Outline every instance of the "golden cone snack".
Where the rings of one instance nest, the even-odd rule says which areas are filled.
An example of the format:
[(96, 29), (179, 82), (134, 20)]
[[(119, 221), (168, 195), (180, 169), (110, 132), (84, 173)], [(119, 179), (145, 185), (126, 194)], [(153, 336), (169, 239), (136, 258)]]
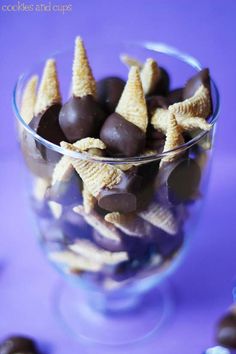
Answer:
[(178, 225), (176, 220), (174, 216), (170, 210), (160, 204), (156, 203), (152, 203), (146, 210), (139, 213), (140, 217), (141, 217), (153, 225), (161, 229), (171, 235), (175, 235), (178, 231)]
[(146, 95), (153, 91), (158, 81), (160, 73), (159, 72), (159, 68), (156, 61), (150, 58), (148, 58), (143, 66), (143, 67), (140, 73), (141, 80), (143, 88), (145, 95)]
[(186, 117), (198, 117), (207, 118), (209, 115), (211, 111), (211, 100), (209, 90), (203, 85), (201, 85), (193, 96), (188, 99), (184, 100), (183, 102), (179, 102), (172, 105), (168, 108), (173, 114), (180, 115)]
[[(184, 143), (184, 140), (179, 127), (173, 114), (172, 113), (169, 117), (167, 128), (165, 145), (164, 146), (163, 152), (166, 152), (175, 148)], [(175, 159), (179, 154), (179, 152), (171, 152), (162, 158), (161, 163), (174, 161)]]
[(36, 92), (38, 80), (38, 76), (34, 75), (28, 81), (23, 92), (23, 96), (22, 97), (20, 114), (26, 123), (29, 124), (34, 115), (34, 110), (36, 99)]
[(74, 59), (73, 64), (72, 88), (72, 92), (75, 97), (81, 97), (89, 95), (96, 96), (96, 83), (92, 73), (91, 67), (90, 67), (87, 55), (82, 39), (78, 36), (75, 41)]
[(48, 59), (45, 65), (42, 78), (40, 84), (39, 88), (36, 102), (35, 107), (35, 113), (34, 111), (35, 116), (41, 113), (42, 113), (48, 108), (57, 103), (61, 103), (61, 98), (59, 86), (59, 83), (57, 75), (56, 63), (54, 59)]
[(111, 252), (103, 249), (96, 246), (91, 242), (87, 240), (79, 240), (75, 243), (71, 245), (70, 244), (70, 249), (76, 253), (77, 254), (89, 259), (93, 259), (96, 262), (103, 264), (114, 265), (120, 262), (122, 262), (128, 260), (128, 256), (127, 252)]

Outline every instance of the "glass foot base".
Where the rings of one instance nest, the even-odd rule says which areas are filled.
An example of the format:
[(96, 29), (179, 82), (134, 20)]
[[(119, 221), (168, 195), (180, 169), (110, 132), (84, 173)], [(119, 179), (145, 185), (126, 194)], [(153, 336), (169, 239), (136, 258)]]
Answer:
[(169, 316), (172, 306), (167, 285), (163, 286), (159, 286), (145, 294), (133, 294), (132, 298), (127, 298), (127, 294), (117, 297), (105, 297), (105, 295), (95, 292), (85, 292), (79, 288), (64, 284), (59, 284), (55, 290), (53, 302), (55, 306), (56, 314), (66, 329), (78, 339), (86, 340), (90, 342), (108, 345), (119, 345), (133, 343), (141, 340), (152, 334), (158, 330)]

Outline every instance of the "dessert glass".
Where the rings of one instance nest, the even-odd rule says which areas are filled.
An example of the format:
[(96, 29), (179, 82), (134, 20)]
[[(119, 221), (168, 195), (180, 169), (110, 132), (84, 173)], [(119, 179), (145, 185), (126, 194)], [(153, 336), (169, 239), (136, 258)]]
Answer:
[[(26, 124), (20, 114), (20, 105), (23, 89), (29, 77), (33, 74), (41, 74), (44, 62), (34, 66), (31, 71), (21, 76), (18, 80), (13, 93), (13, 107), (17, 118), (19, 143), (24, 157), (28, 178), (28, 188), (33, 212), (37, 223), (40, 242), (50, 261), (72, 284), (60, 286), (56, 289), (53, 302), (67, 327), (78, 336), (97, 342), (113, 344), (132, 342), (144, 337), (159, 327), (169, 310), (168, 293), (158, 286), (168, 274), (173, 273), (183, 256), (194, 233), (208, 185), (214, 134), (219, 108), (219, 94), (215, 84), (211, 79), (211, 86), (213, 105), (213, 113), (209, 120), (213, 127), (209, 132), (199, 131), (188, 137), (188, 141), (174, 150), (177, 155), (176, 160), (160, 167), (160, 160), (174, 152), (150, 154), (129, 158), (100, 157), (67, 150), (51, 143), (38, 135)], [(142, 180), (136, 193), (138, 203), (137, 216), (121, 230), (110, 223), (104, 223), (105, 211), (97, 207), (88, 214), (77, 214), (72, 208), (83, 204), (82, 181), (75, 172), (68, 182), (60, 184), (49, 193), (53, 171), (59, 160), (65, 155), (78, 160), (92, 161), (97, 164), (105, 163), (111, 166), (133, 164)], [(127, 53), (143, 62), (148, 56), (156, 59), (159, 65), (165, 67), (171, 76), (171, 88), (180, 87), (202, 67), (197, 60), (161, 43), (147, 43), (135, 44), (104, 45), (102, 50), (97, 45), (87, 46), (93, 72), (97, 80), (109, 75), (127, 78), (127, 69), (119, 60), (120, 54)], [(57, 62), (62, 95), (65, 102), (70, 96), (70, 73), (73, 54), (72, 50), (59, 53), (53, 56)], [(151, 223), (144, 217), (147, 210), (156, 207), (162, 220)], [(132, 332), (126, 328), (132, 328)]]

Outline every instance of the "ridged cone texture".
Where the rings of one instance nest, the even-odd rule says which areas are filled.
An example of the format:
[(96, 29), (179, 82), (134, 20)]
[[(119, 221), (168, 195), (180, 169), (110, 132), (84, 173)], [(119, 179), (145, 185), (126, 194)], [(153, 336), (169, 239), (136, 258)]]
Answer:
[(149, 94), (155, 87), (158, 81), (160, 73), (159, 68), (156, 61), (151, 58), (148, 58), (143, 66), (143, 67), (140, 74), (142, 84), (145, 95)]
[(29, 124), (32, 119), (34, 115), (34, 109), (36, 101), (36, 92), (38, 81), (38, 76), (34, 75), (28, 81), (23, 92), (21, 104), (21, 108), (20, 113), (26, 123)]
[(183, 101), (184, 102), (179, 102), (172, 105), (168, 108), (171, 112), (177, 115), (185, 116), (186, 117), (199, 117), (204, 118), (206, 119), (209, 115), (211, 111), (211, 102), (210, 93), (208, 89), (203, 85), (201, 85), (192, 97)]
[(102, 189), (107, 188), (111, 189), (114, 186), (120, 182), (122, 175), (122, 171), (112, 166), (107, 164), (94, 162), (86, 160), (73, 159), (72, 163), (76, 171), (80, 176), (84, 184), (89, 192), (96, 198), (97, 198)]
[(72, 88), (72, 92), (75, 97), (81, 97), (89, 95), (96, 96), (96, 84), (88, 59), (85, 47), (81, 38), (77, 37), (75, 41), (74, 59), (73, 64)]
[(56, 63), (54, 59), (48, 59), (46, 62), (43, 73), (38, 92), (35, 108), (35, 115), (37, 115), (44, 112), (47, 108), (51, 107), (53, 104), (57, 103), (61, 103), (61, 97), (58, 78), (57, 74)]
[(78, 240), (77, 242), (71, 245), (70, 244), (70, 249), (77, 254), (88, 259), (91, 259), (96, 262), (103, 264), (115, 265), (115, 264), (128, 260), (128, 256), (127, 252), (111, 252), (107, 250), (105, 250), (94, 245), (95, 244), (90, 241), (86, 240)]
[(57, 263), (61, 264), (69, 268), (69, 270), (74, 271), (80, 272), (81, 271), (89, 271), (96, 272), (100, 270), (101, 268), (101, 264), (96, 263), (94, 260), (83, 257), (78, 255), (71, 251), (55, 251), (49, 253), (49, 258), (53, 261)]
[[(184, 140), (179, 127), (176, 120), (175, 116), (171, 113), (169, 116), (167, 128), (165, 144), (164, 147), (163, 152), (166, 152), (175, 148), (184, 143)], [(166, 155), (166, 156), (162, 158), (161, 163), (166, 162), (171, 162), (175, 160), (176, 156), (178, 156), (180, 152), (173, 152)]]
[(84, 184), (84, 187), (82, 192), (83, 200), (83, 204), (85, 213), (89, 213), (93, 210), (96, 203), (96, 199), (88, 190)]
[(171, 211), (165, 207), (158, 203), (152, 203), (148, 208), (148, 209), (139, 213), (140, 217), (141, 217), (153, 225), (161, 229), (171, 235), (175, 235), (178, 231), (178, 225), (177, 221)]
[(146, 103), (140, 77), (139, 69), (133, 66), (130, 70), (128, 80), (124, 89), (122, 95), (116, 108), (116, 112), (122, 116), (128, 121), (132, 123), (138, 127), (144, 132), (146, 132), (148, 122), (147, 111)]

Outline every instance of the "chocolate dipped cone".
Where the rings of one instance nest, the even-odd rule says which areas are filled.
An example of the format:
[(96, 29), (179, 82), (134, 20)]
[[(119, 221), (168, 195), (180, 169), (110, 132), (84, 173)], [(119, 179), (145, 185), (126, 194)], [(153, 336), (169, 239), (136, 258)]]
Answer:
[(146, 132), (148, 120), (147, 113), (147, 109), (144, 94), (140, 77), (139, 70), (136, 66), (130, 69), (129, 77), (119, 102), (116, 108), (116, 112), (110, 115), (106, 120), (101, 130), (100, 135), (101, 140), (105, 143), (109, 152), (116, 156), (135, 156), (139, 154), (144, 150), (145, 144)]
[(138, 127), (144, 132), (146, 132), (148, 120), (147, 115), (147, 109), (144, 94), (140, 77), (139, 70), (137, 67), (131, 67), (129, 74), (128, 80), (125, 87), (119, 102), (116, 108), (116, 112), (122, 116), (127, 120)]
[(24, 88), (21, 104), (21, 108), (20, 113), (26, 123), (29, 124), (34, 115), (34, 110), (36, 99), (36, 92), (38, 80), (38, 76), (35, 75), (30, 78), (26, 84), (25, 89)]
[(140, 237), (144, 237), (150, 234), (150, 224), (146, 223), (138, 215), (134, 214), (122, 214), (118, 212), (113, 212), (111, 213), (106, 214), (104, 219), (108, 222), (114, 225), (123, 232), (130, 236)]
[(75, 43), (75, 47), (73, 67), (72, 90), (73, 95), (68, 102), (64, 104), (60, 112), (59, 118), (59, 122), (62, 130), (65, 135), (68, 142), (73, 143), (83, 138), (98, 136), (101, 126), (106, 118), (105, 114), (95, 99), (96, 89), (96, 84), (89, 63), (86, 51), (84, 47), (83, 42), (80, 37), (77, 37)]

